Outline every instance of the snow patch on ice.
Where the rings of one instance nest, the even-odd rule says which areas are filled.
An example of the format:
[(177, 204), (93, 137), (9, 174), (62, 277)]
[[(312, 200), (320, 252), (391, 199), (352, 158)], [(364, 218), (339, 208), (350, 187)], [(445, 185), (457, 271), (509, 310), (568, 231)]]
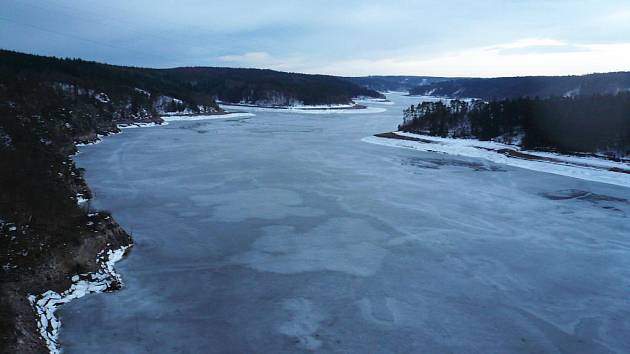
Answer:
[(359, 104), (370, 104), (389, 105), (394, 105), (394, 102), (391, 101), (387, 99), (377, 98), (365, 98), (361, 97), (363, 98), (358, 98), (354, 99), (355, 102)]
[(387, 110), (384, 108), (371, 107), (363, 108), (349, 108), (353, 105), (320, 106), (298, 106), (276, 107), (243, 106), (239, 105), (228, 105), (222, 104), (220, 108), (232, 110), (240, 110), (250, 112), (265, 112), (311, 114), (363, 114), (382, 113)]
[[(362, 141), (370, 143), (401, 148), (407, 148), (421, 151), (442, 153), (452, 155), (486, 159), (493, 162), (531, 170), (621, 186), (630, 187), (630, 174), (610, 171), (608, 169), (617, 168), (626, 170), (630, 169), (630, 164), (591, 157), (571, 156), (548, 152), (530, 151), (523, 151), (518, 146), (489, 141), (481, 141), (473, 139), (461, 139), (445, 138), (402, 132), (396, 132), (397, 135), (423, 139), (425, 141), (414, 141), (384, 138), (372, 136), (363, 138)], [(489, 150), (510, 149), (542, 158), (551, 158), (558, 161), (529, 160), (507, 156), (496, 151)]]
[(209, 115), (191, 115), (169, 116), (162, 116), (162, 118), (165, 122), (180, 121), (195, 121), (202, 120), (225, 119), (232, 118), (251, 117), (256, 115), (248, 112), (236, 112), (234, 113), (221, 114)]
[(127, 250), (131, 245), (114, 250), (110, 249), (105, 252), (100, 252), (97, 256), (97, 260), (101, 265), (101, 269), (94, 273), (76, 275), (71, 278), (73, 283), (69, 289), (61, 293), (50, 290), (40, 295), (28, 295), (29, 301), (38, 315), (37, 319), (37, 323), (40, 333), (46, 344), (51, 354), (57, 354), (61, 353), (58, 341), (59, 331), (61, 326), (61, 322), (55, 315), (57, 308), (62, 305), (69, 302), (74, 299), (80, 298), (90, 293), (98, 293), (114, 289), (115, 286), (122, 286), (122, 281), (119, 275), (114, 271), (114, 264), (123, 258)]

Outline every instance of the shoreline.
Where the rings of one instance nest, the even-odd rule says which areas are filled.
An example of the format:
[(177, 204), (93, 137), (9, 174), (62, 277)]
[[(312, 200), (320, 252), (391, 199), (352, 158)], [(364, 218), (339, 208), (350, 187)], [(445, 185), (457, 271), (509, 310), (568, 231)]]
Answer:
[[(235, 110), (247, 112), (266, 112), (287, 113), (310, 114), (369, 114), (385, 112), (388, 109), (377, 107), (370, 107), (363, 105), (356, 105), (349, 107), (343, 107), (331, 108), (331, 106), (270, 106), (245, 105), (233, 104), (220, 104), (221, 108), (231, 110)], [(351, 108), (355, 106), (359, 106), (362, 108)]]
[(364, 142), (400, 148), (407, 148), (427, 152), (432, 152), (464, 157), (481, 158), (496, 163), (537, 171), (608, 184), (630, 187), (630, 163), (618, 162), (596, 157), (586, 157), (539, 151), (522, 150), (519, 146), (506, 144), (490, 141), (483, 141), (472, 139), (464, 139), (444, 138), (412, 133), (398, 132), (379, 133), (362, 139)]
[[(76, 274), (72, 276), (70, 286), (60, 292), (49, 290), (36, 295), (29, 294), (27, 298), (35, 313), (34, 319), (41, 338), (51, 354), (60, 354), (62, 351), (58, 338), (62, 323), (56, 315), (57, 310), (64, 304), (89, 294), (95, 294), (120, 290), (124, 285), (121, 275), (115, 272), (114, 265), (125, 257), (133, 246), (133, 241), (130, 236), (127, 241), (115, 249), (109, 242), (96, 256), (96, 262), (98, 269), (92, 272)], [(95, 140), (82, 143), (75, 143), (75, 147), (80, 147), (98, 144), (106, 137), (123, 133), (124, 129), (145, 128), (165, 126), (174, 121), (190, 121), (214, 119), (221, 119), (256, 116), (252, 113), (242, 112), (222, 112), (217, 114), (188, 114), (161, 116), (161, 122), (141, 122), (121, 123), (116, 125), (119, 131), (113, 131), (106, 134), (96, 134)], [(91, 193), (87, 197), (80, 193), (76, 196), (79, 206), (83, 205), (91, 199)], [(104, 217), (119, 227), (110, 215)], [(87, 215), (92, 216), (100, 215), (99, 211)], [(70, 156), (75, 156), (80, 152), (78, 148), (76, 153)], [(87, 186), (87, 182), (82, 178), (83, 183)]]
[(38, 295), (29, 295), (28, 299), (38, 316), (37, 323), (40, 335), (43, 339), (48, 349), (51, 354), (61, 354), (61, 349), (58, 340), (59, 332), (61, 328), (61, 321), (56, 315), (57, 309), (62, 305), (71, 301), (92, 293), (99, 293), (108, 292), (120, 289), (124, 285), (120, 275), (115, 272), (114, 265), (126, 256), (127, 250), (134, 245), (131, 243), (116, 249), (103, 249), (97, 256), (97, 262), (100, 266), (99, 270), (95, 272), (78, 274), (71, 277), (72, 283), (68, 289), (60, 293), (50, 290)]
[(248, 108), (262, 108), (282, 110), (334, 110), (357, 109), (364, 109), (368, 107), (354, 103), (350, 104), (309, 105), (261, 105), (250, 103), (241, 103), (223, 102), (219, 101), (219, 106), (228, 106)]
[(4, 333), (10, 338), (14, 338), (15, 342), (11, 341), (7, 350), (16, 353), (33, 353), (46, 352), (56, 354), (61, 352), (58, 339), (61, 322), (55, 314), (60, 305), (92, 293), (118, 290), (122, 284), (121, 277), (114, 271), (114, 264), (125, 256), (129, 248), (133, 246), (132, 238), (107, 212), (92, 212), (87, 214), (85, 222), (74, 224), (81, 229), (77, 242), (69, 242), (49, 250), (46, 256), (31, 269), (26, 269), (14, 275), (15, 279), (4, 284), (2, 291), (4, 303), (7, 307), (2, 309), (13, 315), (12, 332)]
[(226, 119), (235, 118), (252, 117), (256, 115), (248, 112), (226, 112), (221, 114), (212, 114), (180, 115), (176, 115), (160, 116), (164, 122), (163, 124), (168, 124), (169, 122), (182, 121), (194, 121), (203, 120)]
[[(52, 250), (50, 256), (29, 276), (26, 282), (18, 280), (13, 286), (6, 289), (12, 309), (20, 317), (15, 326), (27, 339), (13, 349), (20, 353), (39, 352), (45, 350), (53, 354), (58, 354), (62, 352), (58, 338), (61, 327), (61, 321), (56, 315), (57, 310), (64, 304), (92, 293), (100, 293), (118, 290), (123, 286), (121, 275), (115, 272), (115, 264), (126, 256), (133, 245), (132, 237), (106, 212), (88, 210), (92, 194), (82, 174), (78, 174), (73, 184), (77, 191), (77, 205), (87, 211), (88, 223), (78, 226), (85, 229), (79, 243)], [(106, 137), (122, 133), (126, 129), (152, 127), (168, 125), (166, 121), (161, 119), (149, 122), (133, 122), (116, 124), (115, 129), (100, 134), (95, 132), (91, 139), (76, 139), (74, 143), (74, 153), (68, 154), (69, 159), (80, 153), (79, 147), (98, 144)], [(85, 272), (76, 272), (75, 268), (79, 263)], [(34, 292), (32, 288), (40, 289)]]
[[(97, 227), (101, 228), (102, 232), (95, 231), (94, 239), (105, 238), (109, 240), (114, 233), (123, 236), (123, 241), (116, 238), (107, 243), (95, 254), (93, 271), (63, 276), (71, 281), (68, 286), (58, 291), (52, 290), (59, 287), (51, 284), (50, 289), (37, 294), (28, 293), (26, 297), (33, 313), (32, 320), (39, 338), (50, 354), (60, 354), (62, 350), (59, 340), (59, 334), (62, 327), (61, 321), (56, 315), (57, 310), (64, 304), (89, 294), (93, 294), (116, 291), (122, 288), (124, 284), (120, 274), (116, 273), (114, 266), (128, 254), (133, 245), (133, 240), (110, 216), (97, 211), (88, 213), (88, 217), (102, 218), (102, 223), (96, 221)], [(213, 119), (221, 119), (256, 116), (252, 113), (242, 112), (222, 112), (218, 114), (188, 114), (164, 116), (159, 117), (162, 121), (121, 123), (116, 125), (117, 131), (113, 131), (102, 134), (96, 134), (92, 140), (78, 140), (74, 142), (75, 148), (98, 144), (106, 137), (123, 133), (127, 129), (156, 127), (168, 125), (172, 121), (189, 121)], [(81, 175), (81, 183), (85, 190), (77, 194), (77, 203), (81, 208), (93, 197), (85, 180)], [(86, 245), (82, 244), (77, 247), (80, 253)], [(77, 149), (70, 157), (75, 156), (81, 152)], [(89, 221), (88, 225), (94, 225), (94, 221)], [(95, 240), (87, 240), (83, 242), (94, 242)]]
[[(71, 285), (61, 292), (49, 290), (36, 295), (30, 294), (26, 297), (34, 311), (38, 331), (41, 338), (51, 354), (60, 354), (62, 350), (58, 339), (61, 328), (61, 321), (56, 315), (57, 310), (64, 304), (89, 294), (95, 294), (120, 290), (124, 285), (121, 275), (115, 272), (115, 264), (125, 258), (134, 244), (130, 236), (115, 222), (111, 216), (107, 214), (104, 218), (109, 221), (106, 226), (118, 228), (127, 236), (127, 241), (113, 248), (111, 243), (107, 243), (104, 248), (96, 254), (95, 262), (98, 267), (95, 271), (71, 275)], [(162, 121), (150, 122), (136, 122), (116, 124), (118, 131), (114, 131), (107, 134), (97, 134), (94, 141), (83, 143), (75, 143), (76, 148), (100, 143), (105, 137), (122, 133), (126, 129), (155, 127), (168, 125), (168, 121), (161, 117)], [(77, 202), (80, 207), (91, 199), (91, 192), (88, 192), (90, 196), (86, 197), (80, 192), (77, 196)], [(88, 213), (88, 216), (98, 216), (100, 212)], [(82, 183), (87, 187), (87, 183), (82, 176)], [(229, 114), (216, 114), (221, 117)], [(189, 118), (194, 115), (181, 115)], [(78, 148), (76, 153), (71, 156), (76, 156), (79, 152)]]

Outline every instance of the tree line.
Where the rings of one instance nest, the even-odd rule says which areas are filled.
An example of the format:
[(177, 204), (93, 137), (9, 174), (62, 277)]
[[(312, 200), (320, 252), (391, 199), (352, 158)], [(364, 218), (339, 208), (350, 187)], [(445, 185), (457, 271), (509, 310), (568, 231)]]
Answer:
[(403, 131), (420, 132), (436, 136), (460, 138), (476, 138), (482, 140), (495, 139), (508, 142), (516, 140), (526, 149), (548, 149), (566, 152), (603, 152), (617, 156), (630, 156), (630, 93), (621, 93), (614, 95), (599, 95), (568, 97), (532, 98), (525, 97), (487, 102), (478, 100), (472, 101), (455, 100), (434, 102), (422, 102), (405, 110), (403, 123), (398, 128)]

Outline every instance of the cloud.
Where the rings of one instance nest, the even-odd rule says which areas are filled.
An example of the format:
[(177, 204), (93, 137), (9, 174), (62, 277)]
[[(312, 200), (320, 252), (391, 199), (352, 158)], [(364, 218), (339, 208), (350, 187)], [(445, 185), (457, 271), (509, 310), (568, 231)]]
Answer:
[(503, 44), (496, 46), (497, 48), (504, 49), (519, 49), (531, 47), (553, 47), (566, 46), (567, 44), (563, 41), (558, 40), (549, 38), (526, 38), (524, 39), (520, 39), (509, 43)]
[[(499, 76), (556, 75), (586, 74), (595, 72), (626, 71), (630, 69), (627, 59), (630, 55), (630, 42), (602, 44), (569, 44), (559, 41), (539, 41), (523, 40), (505, 44), (466, 49), (444, 53), (427, 59), (403, 58), (395, 57), (372, 60), (368, 58), (337, 62), (315, 68), (313, 71), (336, 75), (348, 75), (403, 74), (410, 75), (494, 77)], [(528, 48), (553, 48), (557, 51), (520, 51)]]
[(225, 65), (236, 67), (261, 68), (289, 71), (299, 71), (304, 69), (304, 62), (302, 58), (297, 56), (288, 56), (284, 58), (277, 58), (266, 52), (262, 51), (256, 51), (254, 52), (247, 52), (242, 54), (232, 55), (227, 55), (216, 57), (217, 61)]
[(267, 64), (273, 60), (271, 56), (266, 52), (249, 52), (239, 55), (227, 55), (218, 57), (217, 60), (224, 62), (241, 64), (258, 66)]
[(548, 53), (574, 52), (581, 51), (587, 51), (587, 48), (569, 44), (563, 41), (549, 38), (527, 38), (487, 48), (489, 50), (493, 50), (501, 54), (508, 55), (513, 54), (530, 54), (537, 53), (541, 54)]

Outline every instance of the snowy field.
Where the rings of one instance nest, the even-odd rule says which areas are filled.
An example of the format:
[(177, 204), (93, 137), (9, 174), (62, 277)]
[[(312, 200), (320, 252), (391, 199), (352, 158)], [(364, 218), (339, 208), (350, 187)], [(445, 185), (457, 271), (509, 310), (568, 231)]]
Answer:
[(483, 158), (387, 147), (362, 142), (363, 137), (392, 130), (400, 122), (403, 109), (418, 99), (393, 94), (386, 112), (367, 115), (326, 114), (322, 115), (257, 111), (253, 117), (170, 122), (165, 126), (131, 130), (104, 139), (101, 144), (82, 147), (77, 159), (94, 194), (91, 207), (108, 210), (135, 239), (133, 252), (115, 265), (126, 286), (119, 292), (82, 297), (63, 306), (57, 311), (62, 323), (58, 341), (66, 353), (471, 353), (630, 353), (630, 302), (627, 297), (630, 286), (630, 188), (525, 169)]

